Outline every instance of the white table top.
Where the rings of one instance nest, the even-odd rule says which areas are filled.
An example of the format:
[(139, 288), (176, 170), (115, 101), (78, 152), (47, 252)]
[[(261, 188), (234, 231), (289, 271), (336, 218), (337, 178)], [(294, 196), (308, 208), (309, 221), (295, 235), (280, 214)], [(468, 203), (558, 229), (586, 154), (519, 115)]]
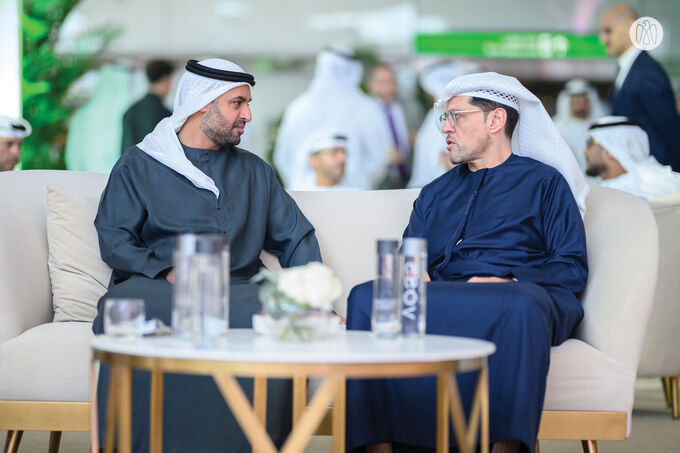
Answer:
[(147, 337), (136, 340), (126, 340), (99, 335), (92, 340), (91, 346), (99, 351), (129, 355), (157, 358), (222, 361), (232, 362), (293, 363), (327, 363), (331, 364), (356, 363), (426, 363), (472, 359), (485, 357), (493, 354), (496, 348), (492, 342), (468, 338), (434, 335), (427, 335), (421, 338), (376, 339), (368, 332), (357, 331), (343, 332), (325, 339), (308, 342), (286, 342), (259, 335), (250, 329), (233, 329), (213, 348), (199, 348), (186, 341), (171, 337)]

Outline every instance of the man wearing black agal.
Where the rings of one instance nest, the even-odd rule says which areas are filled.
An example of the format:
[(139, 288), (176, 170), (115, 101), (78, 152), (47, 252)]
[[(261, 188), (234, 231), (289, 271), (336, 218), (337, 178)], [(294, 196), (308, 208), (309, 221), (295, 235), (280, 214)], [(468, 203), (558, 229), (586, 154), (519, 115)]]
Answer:
[[(175, 236), (182, 233), (205, 233), (227, 235), (231, 245), (230, 327), (251, 327), (251, 316), (261, 308), (256, 295), (259, 286), (248, 281), (262, 266), (259, 256), (263, 249), (277, 255), (283, 267), (321, 260), (314, 229), (291, 198), (279, 185), (271, 167), (256, 155), (236, 147), (251, 116), (249, 105), (254, 78), (234, 63), (217, 58), (200, 61), (190, 60), (178, 87), (173, 115), (162, 120), (142, 142), (129, 148), (114, 167), (102, 196), (95, 221), (102, 259), (113, 269), (109, 290), (100, 301), (93, 331), (103, 333), (103, 301), (108, 298), (134, 297), (144, 299), (147, 319), (158, 317), (169, 325), (171, 316), (171, 295), (174, 276), (172, 257)], [(164, 428), (163, 451), (168, 452), (245, 452), (251, 449), (212, 378), (167, 374), (164, 381)], [(282, 444), (291, 426), (291, 387), (288, 381), (270, 380), (268, 392), (267, 427), (275, 443)], [(146, 452), (149, 447), (149, 373), (135, 372), (133, 376), (133, 451)], [(100, 421), (104, 419), (108, 371), (105, 367), (100, 376), (98, 391)], [(240, 380), (246, 393), (252, 395), (252, 380)]]

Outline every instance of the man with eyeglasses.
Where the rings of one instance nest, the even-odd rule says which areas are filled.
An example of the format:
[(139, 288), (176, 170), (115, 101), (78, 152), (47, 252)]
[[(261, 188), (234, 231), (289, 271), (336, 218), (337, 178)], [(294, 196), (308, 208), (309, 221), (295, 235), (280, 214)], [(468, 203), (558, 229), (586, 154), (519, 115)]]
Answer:
[(14, 169), (19, 161), (21, 152), (21, 148), (25, 137), (29, 136), (32, 130), (30, 124), (25, 120), (21, 118), (17, 119), (4, 115), (0, 115), (0, 171), (10, 171)]
[(586, 173), (590, 176), (600, 178), (599, 184), (608, 187), (628, 192), (645, 199), (654, 199), (680, 193), (680, 173), (675, 172), (668, 166), (662, 166), (650, 152), (650, 147), (647, 133), (636, 123), (623, 116), (607, 116), (600, 119), (591, 125), (585, 155), (587, 163)]
[[(560, 135), (539, 100), (514, 78), (494, 73), (469, 74), (451, 81), (435, 107), (451, 162), (457, 166), (421, 189), (403, 237), (421, 237), (428, 240), (427, 333), (483, 338), (496, 343), (497, 351), (490, 359), (490, 434), (494, 452), (534, 451), (543, 404), (551, 347), (566, 340), (584, 315), (577, 295), (585, 288), (587, 277), (586, 240), (580, 209), (584, 210), (588, 187), (571, 150)], [(348, 384), (348, 449), (368, 446), (368, 451), (432, 451), (435, 442), (436, 384), (434, 378), (420, 379), (352, 382)], [(372, 287), (370, 282), (354, 287), (348, 302), (348, 329), (370, 330)], [(464, 375), (458, 380), (467, 408), (473, 394), (475, 376)]]

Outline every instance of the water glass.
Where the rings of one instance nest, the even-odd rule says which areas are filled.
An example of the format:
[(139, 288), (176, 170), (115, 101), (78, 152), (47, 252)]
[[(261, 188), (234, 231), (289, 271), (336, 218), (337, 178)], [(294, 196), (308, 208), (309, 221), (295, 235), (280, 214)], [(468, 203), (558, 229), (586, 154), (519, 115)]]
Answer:
[(190, 259), (190, 286), (191, 298), (195, 301), (200, 313), (196, 320), (198, 324), (198, 336), (194, 338), (199, 344), (210, 345), (227, 332), (229, 319), (228, 303), (229, 299), (229, 276), (228, 267), (225, 273), (224, 258), (223, 254), (195, 254)]
[(105, 300), (104, 323), (104, 330), (105, 334), (110, 336), (131, 339), (137, 338), (142, 336), (145, 319), (145, 312), (144, 301), (141, 299), (117, 299), (113, 298)]
[(399, 294), (399, 273), (398, 240), (377, 240), (377, 275), (373, 285), (373, 301), (371, 321), (371, 330), (376, 337), (395, 338), (401, 331)]
[(195, 344), (208, 346), (228, 330), (229, 316), (229, 277), (230, 265), (229, 244), (226, 236), (209, 234), (184, 234), (177, 237), (174, 256), (175, 280), (173, 295), (172, 325), (175, 335), (188, 340), (192, 340)]
[(197, 332), (200, 325), (200, 309), (197, 305), (198, 301), (192, 298), (191, 273), (192, 258), (196, 252), (198, 235), (192, 234), (183, 234), (176, 237), (174, 255), (173, 259), (174, 273), (172, 316), (171, 322), (174, 335), (187, 340), (193, 339), (195, 331)]

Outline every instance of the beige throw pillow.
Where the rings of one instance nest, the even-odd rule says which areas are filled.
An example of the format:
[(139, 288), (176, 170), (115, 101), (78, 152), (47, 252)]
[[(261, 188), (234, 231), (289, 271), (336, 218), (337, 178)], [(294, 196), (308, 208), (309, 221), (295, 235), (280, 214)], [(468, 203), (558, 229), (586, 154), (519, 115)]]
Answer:
[(52, 288), (54, 312), (54, 321), (93, 321), (97, 313), (97, 302), (107, 289), (112, 270), (101, 260), (97, 234), (93, 223), (96, 213), (99, 199), (98, 194), (94, 195), (66, 192), (52, 186), (47, 187), (47, 233), (49, 254), (48, 265)]

